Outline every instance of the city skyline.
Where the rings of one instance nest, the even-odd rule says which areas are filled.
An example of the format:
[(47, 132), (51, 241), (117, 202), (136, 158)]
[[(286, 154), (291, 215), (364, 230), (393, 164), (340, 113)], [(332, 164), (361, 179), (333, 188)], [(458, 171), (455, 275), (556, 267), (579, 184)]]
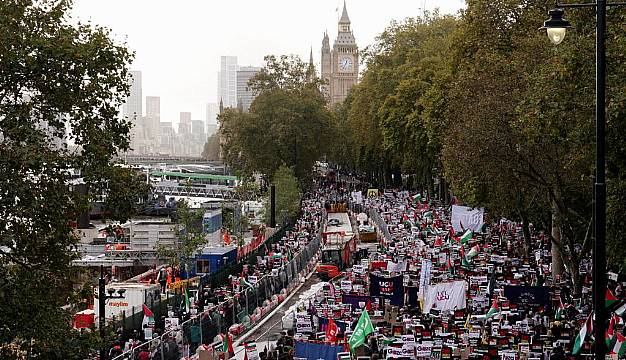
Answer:
[[(165, 1), (151, 1), (147, 7), (145, 1), (99, 0), (76, 0), (72, 13), (76, 21), (87, 21), (110, 28), (116, 40), (127, 43), (128, 47), (136, 52), (136, 58), (130, 68), (143, 73), (143, 96), (159, 96), (161, 100), (161, 121), (177, 123), (179, 112), (191, 111), (194, 119), (206, 119), (206, 104), (216, 102), (217, 94), (219, 63), (221, 56), (238, 56), (238, 64), (244, 66), (262, 66), (264, 55), (296, 54), (307, 63), (311, 46), (315, 49), (314, 60), (319, 75), (320, 69), (319, 43), (324, 31), (337, 34), (337, 21), (343, 6), (343, 0), (325, 0), (312, 2), (273, 0), (269, 3), (246, 0), (236, 0), (225, 2), (177, 2), (175, 6)], [(376, 35), (380, 34), (391, 21), (421, 15), (423, 6), (429, 10), (439, 7), (441, 13), (455, 13), (465, 4), (460, 0), (442, 0), (438, 2), (397, 0), (392, 8), (369, 0), (347, 1), (351, 20), (359, 26), (353, 30), (361, 49), (372, 43)], [(262, 19), (259, 14), (267, 14), (268, 7), (272, 8), (271, 15)], [(140, 16), (146, 16), (151, 21), (136, 21)]]

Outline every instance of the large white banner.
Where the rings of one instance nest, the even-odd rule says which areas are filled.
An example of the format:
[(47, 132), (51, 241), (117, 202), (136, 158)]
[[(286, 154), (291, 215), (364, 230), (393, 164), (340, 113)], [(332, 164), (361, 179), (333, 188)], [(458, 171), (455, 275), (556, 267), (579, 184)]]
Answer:
[(432, 264), (431, 260), (427, 259), (422, 259), (422, 260), (419, 285), (418, 292), (420, 298), (423, 298), (425, 294), (425, 290), (426, 286), (430, 283), (431, 275), (431, 270)]
[(466, 298), (465, 294), (466, 286), (466, 281), (452, 281), (454, 282), (441, 283), (431, 286), (427, 286), (426, 288), (423, 313), (430, 313), (431, 309), (435, 309), (440, 311), (445, 310), (464, 309), (466, 306)]
[[(456, 232), (460, 232), (469, 229), (474, 232), (479, 232), (484, 224), (484, 208), (478, 208), (474, 209), (469, 207), (464, 206), (452, 205), (452, 226)], [(463, 224), (463, 228), (461, 227), (461, 223)]]

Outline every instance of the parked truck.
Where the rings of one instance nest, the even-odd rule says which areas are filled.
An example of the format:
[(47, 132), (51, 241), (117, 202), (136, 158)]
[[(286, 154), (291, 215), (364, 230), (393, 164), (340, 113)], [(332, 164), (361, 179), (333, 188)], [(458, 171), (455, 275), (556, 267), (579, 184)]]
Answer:
[(326, 225), (322, 235), (322, 239), (321, 262), (316, 271), (317, 276), (323, 281), (327, 281), (340, 274), (345, 269), (352, 265), (352, 255), (356, 250), (356, 237), (353, 231), (349, 216), (344, 212), (338, 213), (328, 213), (328, 217)]

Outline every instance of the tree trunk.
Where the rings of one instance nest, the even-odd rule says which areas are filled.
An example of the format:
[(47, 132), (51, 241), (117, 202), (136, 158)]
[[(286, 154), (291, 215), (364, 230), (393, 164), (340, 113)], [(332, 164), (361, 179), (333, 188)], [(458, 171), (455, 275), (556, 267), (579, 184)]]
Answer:
[(561, 256), (560, 251), (555, 243), (562, 244), (561, 239), (561, 232), (557, 222), (556, 217), (555, 211), (553, 208), (552, 215), (552, 227), (551, 231), (552, 239), (551, 245), (552, 265), (552, 274), (554, 278), (563, 274), (563, 261)]
[(524, 240), (524, 254), (525, 258), (529, 258), (530, 256), (531, 242), (531, 234), (530, 232), (528, 220), (525, 214), (521, 214), (522, 223), (522, 227)]

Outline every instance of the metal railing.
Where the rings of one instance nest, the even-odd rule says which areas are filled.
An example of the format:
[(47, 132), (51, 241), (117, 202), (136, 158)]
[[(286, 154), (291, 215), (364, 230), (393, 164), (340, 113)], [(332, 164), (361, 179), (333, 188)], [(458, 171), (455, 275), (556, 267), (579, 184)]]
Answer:
[[(281, 302), (297, 285), (301, 276), (313, 270), (320, 247), (321, 237), (319, 230), (315, 237), (289, 261), (279, 268), (278, 277), (267, 274), (260, 278), (252, 288), (247, 287), (196, 315), (190, 316), (175, 327), (164, 332), (153, 339), (145, 342), (122, 354), (113, 358), (115, 360), (135, 359), (142, 350), (150, 351), (152, 359), (161, 360), (178, 359), (195, 354), (197, 347), (202, 344), (216, 347), (221, 341), (219, 335), (228, 331), (236, 335), (241, 334), (253, 326)], [(154, 311), (157, 328), (165, 329), (164, 315), (176, 305), (182, 302), (182, 294), (174, 294), (167, 302), (159, 303)], [(238, 274), (243, 264), (239, 263), (203, 279), (203, 283), (216, 283), (223, 286), (226, 282), (229, 274)], [(122, 323), (125, 328), (140, 329), (144, 313), (138, 308), (138, 312), (124, 318)], [(278, 241), (285, 233), (285, 228), (271, 236), (273, 241)], [(256, 261), (256, 251), (252, 255)]]

